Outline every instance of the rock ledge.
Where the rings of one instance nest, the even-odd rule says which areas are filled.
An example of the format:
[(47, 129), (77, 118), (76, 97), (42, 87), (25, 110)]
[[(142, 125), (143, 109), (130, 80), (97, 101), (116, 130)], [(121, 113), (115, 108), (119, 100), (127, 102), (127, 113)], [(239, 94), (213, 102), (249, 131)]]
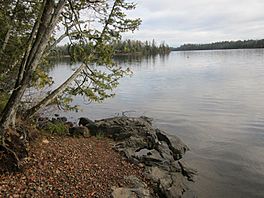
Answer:
[[(117, 117), (99, 120), (91, 122), (88, 118), (89, 122), (84, 122), (85, 117), (81, 119), (85, 126), (95, 135), (99, 134), (114, 140), (115, 144), (113, 145), (114, 149), (120, 153), (131, 162), (144, 166), (144, 171), (146, 175), (150, 180), (152, 189), (152, 192), (143, 187), (146, 185), (143, 183), (137, 187), (131, 189), (113, 188), (113, 197), (118, 198), (124, 196), (124, 194), (129, 197), (158, 197), (169, 198), (182, 197), (184, 193), (188, 190), (187, 181), (193, 181), (193, 177), (196, 173), (196, 171), (188, 167), (182, 159), (183, 156), (189, 149), (178, 137), (169, 135), (165, 132), (152, 126), (152, 120), (147, 117), (140, 117), (138, 118), (122, 116), (123, 117)], [(141, 182), (137, 181), (138, 185)]]

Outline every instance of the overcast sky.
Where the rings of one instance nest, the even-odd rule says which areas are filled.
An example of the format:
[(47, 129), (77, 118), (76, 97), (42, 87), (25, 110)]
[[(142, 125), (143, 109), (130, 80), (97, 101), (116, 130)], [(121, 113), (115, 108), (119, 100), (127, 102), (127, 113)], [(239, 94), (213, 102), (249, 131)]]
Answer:
[(142, 24), (139, 29), (133, 34), (126, 35), (124, 38), (128, 38), (144, 40), (152, 40), (153, 38), (158, 41), (164, 41), (171, 46), (178, 46), (185, 43), (204, 43), (227, 40), (264, 39), (264, 0), (132, 0), (137, 3), (137, 9), (128, 14), (132, 16), (142, 18)]

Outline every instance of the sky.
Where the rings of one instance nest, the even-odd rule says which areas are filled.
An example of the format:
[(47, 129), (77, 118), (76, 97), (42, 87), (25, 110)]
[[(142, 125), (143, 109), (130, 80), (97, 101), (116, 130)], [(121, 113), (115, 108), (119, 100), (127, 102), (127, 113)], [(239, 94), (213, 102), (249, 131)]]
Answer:
[(136, 10), (131, 11), (127, 14), (131, 17), (138, 17), (142, 19), (142, 23), (138, 30), (133, 33), (134, 34), (128, 33), (122, 38), (127, 39), (150, 40), (155, 39), (158, 43), (163, 41), (173, 47), (179, 46), (185, 43), (207, 43), (219, 41), (232, 40), (264, 39), (264, 0), (133, 0), (137, 5)]

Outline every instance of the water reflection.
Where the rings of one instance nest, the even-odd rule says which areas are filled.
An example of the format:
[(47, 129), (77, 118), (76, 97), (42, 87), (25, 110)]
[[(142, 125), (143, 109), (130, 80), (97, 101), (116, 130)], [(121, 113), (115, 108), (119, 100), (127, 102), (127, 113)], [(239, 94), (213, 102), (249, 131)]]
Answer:
[[(136, 111), (130, 115), (144, 115), (154, 117), (156, 125), (169, 132), (179, 136), (193, 149), (185, 156), (192, 166), (198, 169), (199, 175), (196, 182), (193, 186), (199, 197), (263, 197), (264, 181), (264, 105), (263, 101), (264, 95), (264, 50), (258, 50), (228, 50), (181, 52), (173, 52), (169, 55), (164, 57), (158, 56), (141, 58), (137, 57), (115, 58), (120, 64), (131, 67), (134, 73), (132, 77), (123, 78), (116, 92), (116, 98), (108, 99), (105, 103), (99, 104), (83, 105), (83, 100), (80, 96), (75, 98), (75, 103), (82, 105), (83, 111), (76, 114), (64, 113), (75, 120), (81, 116), (87, 116), (93, 119), (97, 119), (115, 115), (124, 111)], [(56, 66), (51, 73), (57, 81), (64, 79), (73, 71), (65, 62)]]
[(156, 66), (156, 62), (159, 62), (163, 64), (163, 66), (168, 59), (169, 58), (169, 54), (156, 54), (154, 55), (137, 55), (119, 56), (115, 56), (114, 59), (117, 64), (126, 65), (132, 67), (142, 67), (143, 64), (144, 66), (144, 68), (153, 67), (151, 66)]

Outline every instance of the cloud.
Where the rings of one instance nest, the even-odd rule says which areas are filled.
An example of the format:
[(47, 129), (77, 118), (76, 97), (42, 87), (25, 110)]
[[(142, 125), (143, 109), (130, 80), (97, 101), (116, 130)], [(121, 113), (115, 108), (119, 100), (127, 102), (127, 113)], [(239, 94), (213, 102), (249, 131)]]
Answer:
[(140, 17), (143, 21), (141, 27), (133, 35), (129, 34), (126, 34), (125, 38), (131, 38), (143, 40), (147, 39), (151, 41), (152, 37), (158, 41), (165, 41), (172, 46), (176, 46), (185, 43), (203, 43), (223, 40), (254, 39), (261, 39), (264, 34), (264, 13), (262, 10), (264, 6), (264, 0), (188, 0), (184, 1), (174, 0), (136, 0), (137, 5), (137, 9), (129, 14), (132, 17)]

